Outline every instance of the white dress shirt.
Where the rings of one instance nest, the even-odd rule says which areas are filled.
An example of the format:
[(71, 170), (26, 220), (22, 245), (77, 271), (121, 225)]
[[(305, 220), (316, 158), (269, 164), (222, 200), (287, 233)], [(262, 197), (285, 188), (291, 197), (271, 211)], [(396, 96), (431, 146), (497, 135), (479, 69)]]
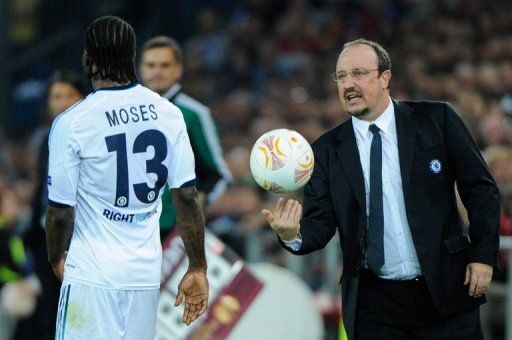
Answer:
[[(373, 135), (369, 130), (370, 124), (375, 124), (379, 127), (382, 140), (382, 176), (384, 220), (384, 241), (385, 263), (379, 274), (382, 278), (393, 279), (409, 279), (421, 275), (421, 269), (412, 238), (406, 214), (399, 159), (395, 113), (391, 98), (385, 111), (373, 122), (369, 122), (353, 117), (352, 121), (362, 167), (365, 185), (366, 199), (366, 208), (367, 216), (369, 215), (370, 169), (370, 151)], [(295, 250), (300, 249), (303, 239), (299, 238), (284, 244)]]

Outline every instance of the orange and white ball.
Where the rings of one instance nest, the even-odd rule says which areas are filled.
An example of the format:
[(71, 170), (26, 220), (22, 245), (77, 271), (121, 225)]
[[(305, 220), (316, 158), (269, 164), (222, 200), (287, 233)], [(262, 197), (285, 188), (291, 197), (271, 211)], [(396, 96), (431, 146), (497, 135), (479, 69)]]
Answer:
[(304, 137), (295, 131), (286, 129), (276, 129), (263, 134), (255, 143), (251, 152), (250, 159), (250, 166), (252, 174), (255, 180), (263, 189), (276, 193), (284, 193), (297, 190), (304, 186), (310, 178), (314, 167), (314, 156), (311, 147)]

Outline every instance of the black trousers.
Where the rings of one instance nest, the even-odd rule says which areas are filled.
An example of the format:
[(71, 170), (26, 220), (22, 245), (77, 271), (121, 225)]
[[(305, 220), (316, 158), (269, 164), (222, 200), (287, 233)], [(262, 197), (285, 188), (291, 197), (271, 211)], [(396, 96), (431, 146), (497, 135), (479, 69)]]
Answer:
[(483, 339), (478, 308), (449, 317), (443, 318), (438, 314), (430, 298), (426, 284), (423, 278), (405, 281), (386, 280), (378, 277), (365, 269), (361, 274), (356, 313), (355, 336), (356, 340), (375, 340), (379, 339), (400, 340), (476, 340)]

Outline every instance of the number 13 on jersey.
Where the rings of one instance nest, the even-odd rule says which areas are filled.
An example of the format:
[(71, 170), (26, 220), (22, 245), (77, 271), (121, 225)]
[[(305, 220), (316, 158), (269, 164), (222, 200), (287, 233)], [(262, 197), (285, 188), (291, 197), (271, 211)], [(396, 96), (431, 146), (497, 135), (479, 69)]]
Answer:
[[(139, 183), (133, 184), (134, 193), (138, 200), (148, 204), (154, 202), (158, 196), (158, 192), (164, 185), (168, 176), (168, 169), (163, 163), (167, 156), (167, 140), (163, 133), (157, 130), (151, 129), (140, 133), (135, 139), (133, 144), (132, 153), (145, 153), (150, 145), (154, 147), (154, 157), (146, 161), (146, 173), (154, 173), (157, 177), (154, 188), (150, 188), (147, 183)], [(108, 152), (116, 152), (117, 156), (117, 164), (116, 193), (114, 205), (118, 207), (127, 207), (129, 203), (129, 179), (126, 134), (122, 133), (105, 137)]]

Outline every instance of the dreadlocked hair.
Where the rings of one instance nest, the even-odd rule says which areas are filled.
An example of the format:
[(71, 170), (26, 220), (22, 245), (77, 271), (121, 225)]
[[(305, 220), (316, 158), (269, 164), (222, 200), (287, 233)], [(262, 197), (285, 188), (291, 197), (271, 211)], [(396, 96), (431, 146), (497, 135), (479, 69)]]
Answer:
[[(135, 70), (135, 62), (136, 40), (135, 32), (131, 25), (119, 17), (113, 16), (103, 16), (93, 21), (89, 26), (85, 34), (85, 56), (84, 65), (86, 72), (90, 78), (97, 76), (103, 79), (108, 79), (114, 82), (123, 83), (137, 81)], [(93, 64), (96, 68), (93, 73)]]

